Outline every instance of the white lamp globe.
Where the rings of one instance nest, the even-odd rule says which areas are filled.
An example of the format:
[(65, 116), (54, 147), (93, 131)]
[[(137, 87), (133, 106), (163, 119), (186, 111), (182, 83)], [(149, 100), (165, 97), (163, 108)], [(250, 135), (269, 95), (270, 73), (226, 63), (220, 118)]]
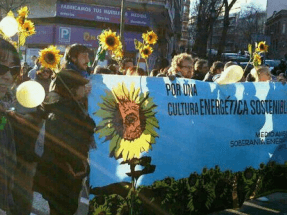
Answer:
[(7, 16), (3, 18), (0, 23), (0, 28), (4, 34), (8, 37), (13, 37), (18, 31), (18, 24), (16, 20), (13, 16)]
[(16, 97), (19, 103), (23, 106), (27, 108), (33, 108), (38, 106), (44, 101), (45, 97), (45, 91), (42, 85), (35, 81), (26, 81), (19, 85), (16, 92)]

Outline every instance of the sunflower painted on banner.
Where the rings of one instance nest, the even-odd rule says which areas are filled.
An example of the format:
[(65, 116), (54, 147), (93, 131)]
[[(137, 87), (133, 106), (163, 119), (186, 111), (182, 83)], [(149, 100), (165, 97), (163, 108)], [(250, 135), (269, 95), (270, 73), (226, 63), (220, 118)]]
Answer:
[(156, 33), (152, 31), (148, 31), (150, 32), (144, 33), (143, 32), (142, 37), (146, 45), (147, 44), (153, 45), (157, 43), (158, 37)]
[(112, 32), (111, 30), (104, 30), (98, 37), (98, 41), (99, 39), (100, 44), (104, 50), (116, 51), (115, 50), (121, 45), (120, 41), (119, 36), (116, 35), (116, 32)]
[(44, 49), (39, 52), (39, 60), (43, 67), (49, 68), (55, 71), (56, 72), (60, 62), (62, 55), (59, 54), (60, 50), (57, 49), (56, 46), (49, 46), (49, 47)]
[(124, 83), (120, 83), (110, 91), (106, 91), (106, 95), (102, 98), (103, 102), (99, 104), (100, 108), (95, 114), (97, 116), (102, 118), (102, 120), (97, 127), (96, 133), (98, 133), (100, 138), (105, 137), (105, 141), (110, 140), (110, 157), (123, 158), (124, 161), (133, 159), (134, 158), (140, 158), (141, 152), (148, 152), (152, 147), (155, 142), (155, 139), (158, 135), (154, 128), (159, 129), (159, 126), (155, 110), (157, 107), (150, 96), (148, 92), (140, 93), (140, 88), (135, 88), (134, 83), (132, 83), (129, 90)]
[(148, 45), (144, 46), (141, 50), (140, 48), (140, 53), (142, 57), (142, 58), (146, 59), (152, 54), (153, 50), (153, 48)]
[(267, 46), (265, 41), (263, 42), (262, 40), (260, 43), (259, 41), (256, 51), (259, 52), (268, 52), (268, 44)]

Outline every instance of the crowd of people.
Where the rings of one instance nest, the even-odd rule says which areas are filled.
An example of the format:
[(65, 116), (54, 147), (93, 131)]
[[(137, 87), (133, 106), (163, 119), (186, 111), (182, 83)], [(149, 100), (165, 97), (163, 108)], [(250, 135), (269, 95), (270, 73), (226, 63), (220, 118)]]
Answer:
[[(89, 77), (93, 74), (105, 74), (135, 76), (170, 77), (191, 79), (208, 82), (218, 82), (222, 78), (224, 73), (233, 72), (227, 68), (238, 64), (234, 62), (227, 62), (215, 61), (209, 69), (208, 61), (195, 58), (189, 54), (183, 53), (174, 56), (171, 62), (164, 58), (157, 60), (155, 67), (149, 74), (143, 69), (136, 66), (133, 59), (124, 59), (120, 65), (113, 61), (106, 67), (97, 66), (90, 69), (89, 49), (83, 45), (75, 44), (68, 47), (65, 52), (64, 59), (60, 72), (56, 75), (51, 69), (44, 67), (38, 59), (34, 58), (35, 64), (33, 68), (28, 68), (27, 63), (21, 67), (19, 55), (13, 45), (0, 37), (0, 115), (1, 119), (0, 132), (0, 210), (8, 214), (29, 215), (31, 211), (34, 191), (39, 192), (48, 201), (51, 215), (66, 214), (74, 214), (78, 206), (78, 200), (83, 181), (89, 174), (88, 152), (90, 148), (96, 147), (93, 136), (96, 125), (87, 113), (87, 97), (91, 90), (89, 83)], [(47, 96), (41, 106), (34, 108), (26, 108), (20, 105), (15, 98), (15, 91), (20, 83), (28, 80), (33, 80), (41, 84), (45, 90)], [(245, 70), (237, 82), (286, 81), (284, 70), (276, 76), (270, 72), (268, 66), (260, 66), (249, 70)]]

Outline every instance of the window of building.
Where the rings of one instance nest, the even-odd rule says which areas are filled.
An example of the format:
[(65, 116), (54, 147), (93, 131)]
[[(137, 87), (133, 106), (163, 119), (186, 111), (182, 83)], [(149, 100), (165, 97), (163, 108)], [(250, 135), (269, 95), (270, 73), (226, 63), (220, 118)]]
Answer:
[(282, 26), (282, 34), (285, 34), (285, 22)]

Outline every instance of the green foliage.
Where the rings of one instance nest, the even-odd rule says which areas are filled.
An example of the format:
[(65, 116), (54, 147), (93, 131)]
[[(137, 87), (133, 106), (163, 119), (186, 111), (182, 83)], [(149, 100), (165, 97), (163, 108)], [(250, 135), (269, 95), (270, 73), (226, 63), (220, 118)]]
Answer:
[[(113, 195), (103, 195), (97, 196), (90, 202), (90, 215), (99, 208), (108, 208), (111, 214), (121, 215), (130, 214), (131, 207), (133, 210), (133, 215), (156, 215), (167, 214), (171, 215), (186, 214), (206, 214), (225, 209), (234, 207), (233, 201), (237, 201), (241, 207), (245, 200), (257, 197), (273, 190), (287, 190), (286, 179), (287, 181), (287, 161), (283, 166), (270, 161), (267, 165), (262, 163), (257, 170), (249, 166), (242, 172), (221, 171), (218, 165), (210, 169), (204, 168), (201, 174), (194, 172), (189, 175), (189, 177), (176, 180), (174, 178), (168, 177), (162, 180), (156, 181), (151, 186), (139, 186), (134, 192), (132, 188), (127, 196)], [(148, 166), (151, 162), (149, 158), (142, 158), (144, 159), (135, 161), (136, 165), (140, 163), (144, 166)], [(233, 193), (237, 193), (237, 199), (234, 199)]]

